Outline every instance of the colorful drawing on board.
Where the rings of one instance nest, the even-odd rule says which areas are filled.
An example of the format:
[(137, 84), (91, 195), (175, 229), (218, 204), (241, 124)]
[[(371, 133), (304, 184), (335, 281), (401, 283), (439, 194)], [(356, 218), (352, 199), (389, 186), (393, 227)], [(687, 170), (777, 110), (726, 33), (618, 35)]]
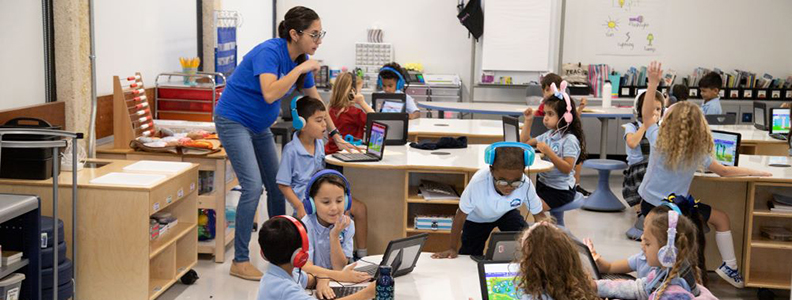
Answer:
[(655, 38), (653, 34), (651, 33), (650, 32), (647, 36), (647, 41), (649, 42), (649, 46), (652, 46), (652, 43)]
[(606, 23), (602, 25), (606, 27), (606, 35), (611, 36), (612, 36), (614, 31), (618, 31), (619, 25), (619, 24), (618, 20), (615, 20), (610, 17), (609, 17)]

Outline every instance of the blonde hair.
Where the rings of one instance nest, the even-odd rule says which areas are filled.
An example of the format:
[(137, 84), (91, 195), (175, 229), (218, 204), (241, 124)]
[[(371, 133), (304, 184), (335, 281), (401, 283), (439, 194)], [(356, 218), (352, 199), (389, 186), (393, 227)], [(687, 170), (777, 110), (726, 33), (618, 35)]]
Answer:
[[(697, 229), (693, 222), (683, 215), (679, 216), (676, 228), (677, 232), (674, 244), (678, 250), (676, 261), (669, 271), (668, 275), (655, 293), (654, 299), (661, 299), (662, 294), (666, 291), (669, 286), (672, 279), (684, 276), (681, 272), (686, 271), (688, 267), (692, 269), (693, 274), (696, 279), (697, 283), (701, 283), (701, 272), (698, 267), (698, 244), (696, 239), (697, 233)], [(666, 245), (668, 241), (667, 231), (669, 227), (667, 209), (657, 209), (662, 207), (657, 207), (650, 212), (649, 216), (650, 220), (648, 229), (655, 237), (660, 245)]]
[(672, 170), (676, 170), (681, 166), (689, 166), (698, 164), (703, 156), (708, 156), (712, 155), (713, 149), (713, 139), (705, 118), (700, 108), (692, 103), (686, 102), (679, 102), (667, 111), (660, 129), (657, 141), (657, 150), (663, 154), (665, 159), (664, 163)]
[[(332, 92), (330, 100), (330, 108), (336, 108), (334, 109), (342, 110), (353, 105), (353, 102), (349, 99), (349, 95), (351, 91), (354, 87), (352, 85), (352, 73), (344, 72), (338, 75), (332, 88)], [(341, 112), (339, 110), (339, 115)]]
[(518, 288), (526, 294), (530, 294), (536, 299), (542, 299), (542, 294), (546, 294), (556, 300), (575, 299), (599, 299), (596, 292), (592, 286), (590, 275), (584, 271), (580, 258), (571, 239), (563, 232), (553, 225), (547, 222), (540, 222), (525, 230), (521, 237), (522, 258), (519, 263), (521, 276), (516, 279)]

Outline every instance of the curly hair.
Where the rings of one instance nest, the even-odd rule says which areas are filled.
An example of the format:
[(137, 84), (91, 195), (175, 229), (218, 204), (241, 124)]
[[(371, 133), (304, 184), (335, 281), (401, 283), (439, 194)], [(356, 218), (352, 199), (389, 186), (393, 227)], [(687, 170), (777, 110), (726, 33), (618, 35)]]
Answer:
[[(654, 299), (661, 299), (662, 294), (666, 291), (670, 284), (671, 279), (684, 276), (681, 272), (685, 271), (690, 267), (696, 279), (697, 283), (701, 283), (701, 278), (702, 274), (698, 266), (698, 249), (696, 227), (687, 217), (680, 214), (676, 228), (677, 232), (674, 244), (678, 250), (677, 259), (671, 268), (668, 275), (660, 286), (655, 292)], [(656, 237), (660, 245), (665, 245), (668, 241), (667, 231), (669, 227), (669, 222), (667, 210), (659, 206), (651, 211), (649, 215), (648, 226), (647, 230), (651, 231), (652, 235)]]
[(556, 300), (575, 299), (599, 299), (596, 292), (591, 284), (591, 276), (584, 271), (580, 258), (570, 237), (552, 224), (545, 222), (540, 222), (525, 230), (520, 239), (522, 255), (520, 263), (520, 277), (516, 278), (518, 288), (526, 294), (532, 295), (534, 299), (542, 299), (542, 294), (546, 294)]
[(684, 101), (673, 105), (673, 109), (668, 110), (659, 131), (659, 135), (656, 143), (658, 151), (663, 154), (665, 159), (664, 163), (672, 170), (676, 170), (680, 167), (688, 167), (693, 166), (698, 167), (702, 157), (712, 155), (713, 151), (713, 139), (705, 118), (700, 108), (691, 102)]
[(338, 111), (339, 116), (342, 112), (341, 110), (350, 106), (354, 103), (351, 100), (349, 95), (356, 87), (352, 86), (353, 76), (357, 76), (349, 72), (344, 72), (339, 74), (332, 88), (332, 92), (330, 100), (330, 107), (340, 110)]

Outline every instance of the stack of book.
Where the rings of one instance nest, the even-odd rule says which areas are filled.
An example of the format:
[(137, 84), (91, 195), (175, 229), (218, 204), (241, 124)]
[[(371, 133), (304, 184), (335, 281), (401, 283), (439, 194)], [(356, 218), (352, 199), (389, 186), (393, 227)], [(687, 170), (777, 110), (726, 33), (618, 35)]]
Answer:
[(421, 180), (419, 188), (420, 195), (427, 200), (459, 200), (459, 195), (455, 189), (450, 185), (433, 181), (425, 180)]
[(773, 194), (773, 200), (768, 201), (768, 206), (771, 212), (779, 212), (792, 213), (792, 197), (777, 194)]
[(6, 267), (22, 260), (23, 252), (15, 251), (3, 251), (2, 254), (2, 267)]

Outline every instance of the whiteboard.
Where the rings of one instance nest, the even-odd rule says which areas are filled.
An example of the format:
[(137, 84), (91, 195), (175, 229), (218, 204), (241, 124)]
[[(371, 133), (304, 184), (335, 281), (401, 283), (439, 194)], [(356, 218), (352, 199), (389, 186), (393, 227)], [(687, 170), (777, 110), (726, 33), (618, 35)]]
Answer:
[(545, 71), (550, 70), (551, 63), (550, 46), (550, 35), (552, 28), (552, 17), (551, 0), (497, 0), (497, 1), (484, 1), (484, 30), (483, 39), (482, 70), (517, 71)]
[(42, 7), (42, 1), (26, 1), (0, 0), (0, 40), (4, 42), (0, 50), (0, 82), (4, 83), (4, 89), (3, 96), (0, 101), (0, 110), (11, 109), (40, 104), (44, 104), (46, 100), (45, 91), (45, 66)]

